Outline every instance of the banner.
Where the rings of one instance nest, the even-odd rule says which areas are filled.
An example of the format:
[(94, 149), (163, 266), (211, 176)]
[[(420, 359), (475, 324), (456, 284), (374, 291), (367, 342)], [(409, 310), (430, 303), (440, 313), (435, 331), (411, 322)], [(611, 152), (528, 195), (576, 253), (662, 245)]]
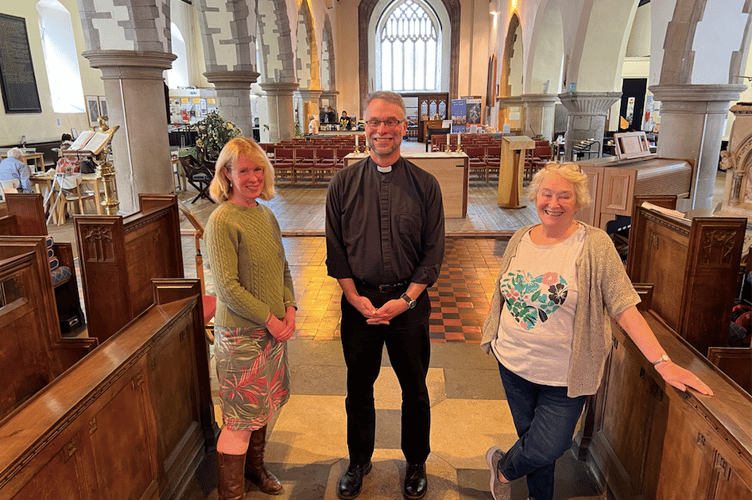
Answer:
[(451, 102), (451, 114), (452, 122), (451, 133), (463, 133), (466, 131), (467, 115), (467, 104), (465, 99), (453, 99)]

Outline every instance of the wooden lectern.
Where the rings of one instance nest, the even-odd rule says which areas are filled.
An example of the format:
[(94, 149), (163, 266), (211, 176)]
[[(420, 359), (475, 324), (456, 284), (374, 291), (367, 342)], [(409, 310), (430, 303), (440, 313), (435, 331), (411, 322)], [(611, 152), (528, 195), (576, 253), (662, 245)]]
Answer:
[(525, 155), (525, 150), (535, 148), (535, 141), (526, 136), (502, 136), (501, 161), (499, 176), (498, 195), (498, 205), (503, 208), (522, 208), (527, 205), (521, 203), (521, 195), (523, 184), (523, 178)]

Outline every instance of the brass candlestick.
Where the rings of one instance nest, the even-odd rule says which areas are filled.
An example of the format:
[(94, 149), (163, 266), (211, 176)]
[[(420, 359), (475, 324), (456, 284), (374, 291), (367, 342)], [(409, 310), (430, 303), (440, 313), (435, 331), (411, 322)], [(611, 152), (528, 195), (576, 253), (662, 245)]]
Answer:
[(111, 136), (106, 145), (93, 159), (97, 166), (97, 174), (104, 184), (105, 190), (105, 198), (102, 204), (107, 215), (117, 215), (119, 208), (119, 201), (117, 196), (116, 171), (113, 167), (112, 162), (107, 160), (110, 144), (112, 137), (119, 127), (109, 128), (106, 123), (107, 117), (100, 117), (99, 121), (101, 130)]

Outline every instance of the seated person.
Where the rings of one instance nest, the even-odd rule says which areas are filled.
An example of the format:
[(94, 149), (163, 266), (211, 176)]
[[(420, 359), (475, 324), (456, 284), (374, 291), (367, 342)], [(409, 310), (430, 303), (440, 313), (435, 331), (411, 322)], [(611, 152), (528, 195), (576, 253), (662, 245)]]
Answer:
[(27, 164), (21, 160), (23, 153), (21, 149), (13, 147), (7, 153), (7, 157), (0, 162), (0, 181), (8, 181), (17, 180), (21, 183), (18, 188), (20, 192), (31, 193), (32, 189), (30, 178), (31, 173)]

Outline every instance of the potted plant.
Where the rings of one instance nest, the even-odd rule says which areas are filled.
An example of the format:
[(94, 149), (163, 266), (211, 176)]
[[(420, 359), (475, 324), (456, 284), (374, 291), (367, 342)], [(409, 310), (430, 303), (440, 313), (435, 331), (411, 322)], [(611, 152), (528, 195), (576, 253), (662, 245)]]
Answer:
[(198, 133), (196, 144), (197, 159), (203, 163), (215, 163), (224, 145), (232, 139), (241, 135), (242, 131), (232, 123), (222, 118), (217, 110), (211, 112), (205, 117), (194, 125)]

